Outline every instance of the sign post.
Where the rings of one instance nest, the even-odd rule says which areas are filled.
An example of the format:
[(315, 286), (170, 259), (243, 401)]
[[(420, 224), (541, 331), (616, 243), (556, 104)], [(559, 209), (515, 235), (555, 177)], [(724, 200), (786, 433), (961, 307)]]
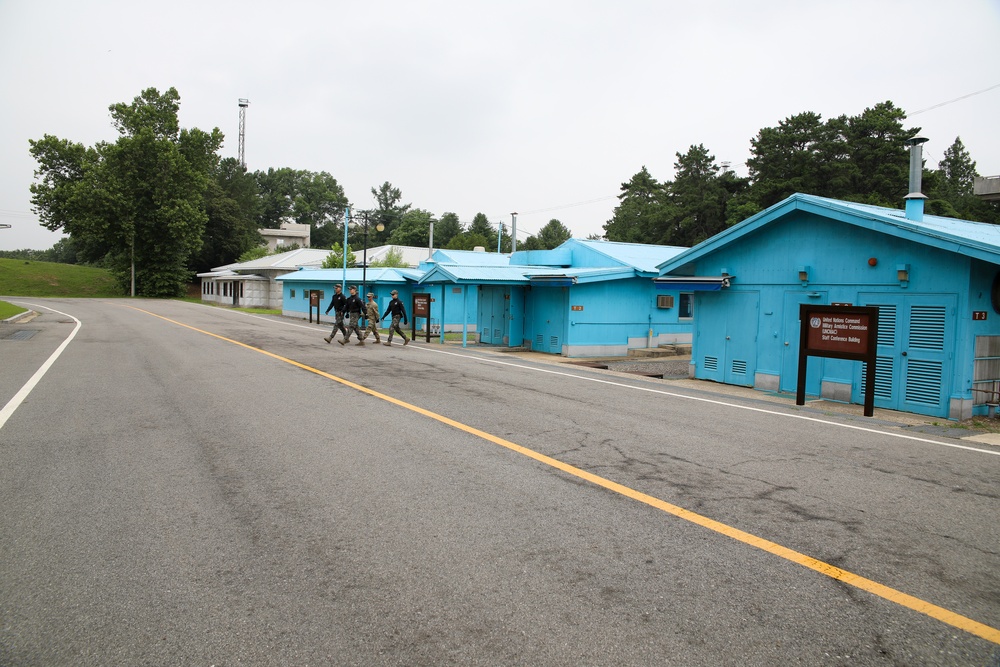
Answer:
[(320, 305), (321, 292), (318, 290), (309, 290), (309, 322), (312, 323), (312, 316), (313, 308), (315, 305), (316, 311), (316, 324), (320, 323)]
[(808, 356), (836, 358), (866, 362), (864, 416), (873, 417), (878, 323), (878, 309), (874, 307), (840, 306), (800, 304), (800, 337), (796, 401), (796, 405), (804, 405), (807, 363)]
[(416, 317), (422, 317), (427, 319), (425, 330), (425, 342), (430, 342), (430, 308), (431, 298), (429, 293), (414, 293), (412, 296), (412, 314), (413, 318), (412, 322), (411, 337), (415, 338), (416, 328)]

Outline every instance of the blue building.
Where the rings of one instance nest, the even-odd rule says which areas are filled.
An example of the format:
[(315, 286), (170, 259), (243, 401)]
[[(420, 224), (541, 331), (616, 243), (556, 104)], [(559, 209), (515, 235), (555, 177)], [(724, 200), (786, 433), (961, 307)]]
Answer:
[[(310, 307), (309, 292), (315, 290), (320, 292), (321, 309), (325, 311), (333, 294), (333, 288), (335, 284), (358, 285), (359, 295), (364, 301), (368, 291), (376, 295), (375, 299), (383, 314), (391, 298), (390, 291), (395, 288), (404, 302), (409, 305), (412, 291), (411, 286), (422, 273), (416, 269), (388, 268), (376, 268), (321, 269), (302, 267), (275, 278), (282, 288), (282, 315), (307, 319)], [(345, 286), (344, 295), (350, 294)]]
[[(987, 411), (987, 403), (996, 402), (1000, 385), (1000, 226), (923, 215), (922, 195), (910, 195), (905, 211), (797, 194), (660, 264), (659, 289), (690, 290), (694, 297), (693, 377), (772, 391), (795, 392), (797, 382), (800, 304), (845, 304), (879, 308), (875, 407), (962, 420)], [(846, 402), (863, 403), (863, 363), (844, 360), (809, 357), (807, 364), (806, 394)]]
[[(623, 356), (630, 349), (691, 342), (692, 319), (686, 293), (659, 293), (652, 280), (659, 275), (657, 265), (685, 250), (676, 247), (571, 239), (552, 250), (514, 252), (510, 257), (480, 253), (451, 254), (439, 250), (419, 281), (419, 287), (439, 296), (449, 323), (456, 323), (452, 314), (465, 313), (462, 328), (478, 332), (480, 343), (527, 348), (537, 351), (572, 357)], [(462, 307), (450, 310), (448, 304), (462, 303)]]

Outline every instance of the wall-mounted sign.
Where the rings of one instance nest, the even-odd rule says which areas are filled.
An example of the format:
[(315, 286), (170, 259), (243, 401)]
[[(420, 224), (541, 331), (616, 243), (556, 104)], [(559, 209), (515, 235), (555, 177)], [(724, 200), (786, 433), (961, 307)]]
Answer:
[(583, 311), (584, 307), (581, 305), (572, 305), (571, 308), (572, 311)]
[(975, 321), (983, 321), (987, 320), (987, 311), (973, 311), (972, 319)]
[(878, 309), (873, 307), (800, 304), (800, 337), (796, 405), (804, 405), (807, 361), (808, 356), (816, 356), (861, 361), (866, 363), (864, 416), (873, 416), (878, 322)]

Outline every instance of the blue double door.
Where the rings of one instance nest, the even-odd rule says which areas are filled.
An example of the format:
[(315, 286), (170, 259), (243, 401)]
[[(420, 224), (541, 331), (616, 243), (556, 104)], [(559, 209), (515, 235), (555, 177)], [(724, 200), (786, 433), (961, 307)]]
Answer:
[[(879, 312), (875, 382), (875, 407), (948, 418), (950, 409), (949, 400), (951, 383), (957, 304), (957, 295), (952, 294), (903, 296), (871, 293), (858, 295), (860, 304), (877, 307)], [(863, 403), (864, 382), (867, 366), (861, 365), (854, 380), (852, 402)]]
[(699, 292), (695, 302), (695, 313), (696, 377), (732, 385), (753, 386), (756, 367), (759, 300), (759, 293), (755, 291), (740, 292), (724, 290), (719, 292)]

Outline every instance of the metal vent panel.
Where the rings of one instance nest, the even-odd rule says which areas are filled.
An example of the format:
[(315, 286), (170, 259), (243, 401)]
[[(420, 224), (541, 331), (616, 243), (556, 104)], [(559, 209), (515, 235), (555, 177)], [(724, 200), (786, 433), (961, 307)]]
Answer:
[(895, 305), (869, 304), (878, 308), (878, 326), (877, 345), (891, 347), (895, 345), (897, 314)]
[(943, 364), (937, 361), (911, 359), (907, 365), (905, 396), (907, 402), (937, 406), (940, 402)]
[(945, 306), (922, 306), (914, 305), (911, 310), (910, 323), (910, 336), (909, 347), (917, 349), (940, 351), (944, 350), (945, 328)]

